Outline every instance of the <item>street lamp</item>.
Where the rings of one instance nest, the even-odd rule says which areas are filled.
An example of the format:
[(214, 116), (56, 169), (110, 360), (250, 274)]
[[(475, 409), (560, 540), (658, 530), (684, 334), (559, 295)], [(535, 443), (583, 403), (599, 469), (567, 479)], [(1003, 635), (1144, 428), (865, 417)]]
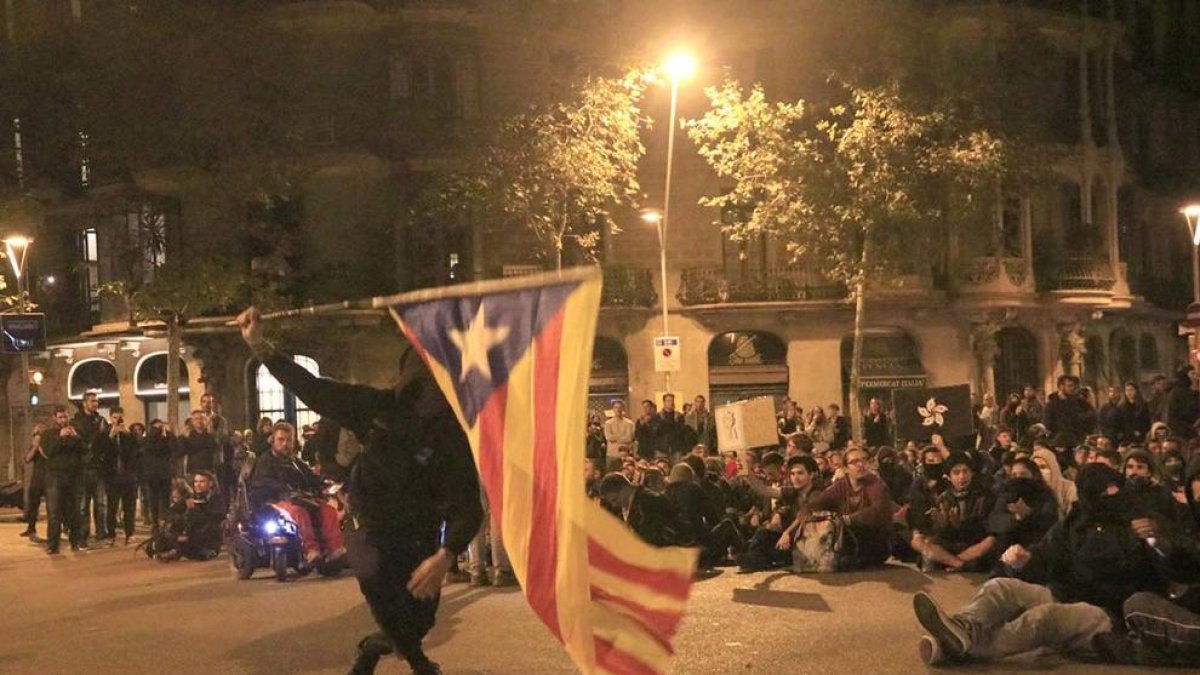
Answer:
[(1194, 203), (1185, 206), (1179, 211), (1185, 218), (1193, 239), (1192, 256), (1193, 308), (1189, 310), (1189, 315), (1194, 310), (1200, 310), (1200, 203)]
[[(11, 265), (17, 284), (18, 301), (17, 308), (19, 313), (25, 314), (27, 300), (25, 266), (28, 249), (33, 240), (24, 236), (15, 235), (3, 239), (7, 256)], [(25, 389), (24, 394), (22, 436), (24, 444), (30, 442), (32, 431), (32, 410), (30, 410), (31, 385), (29, 375), (29, 358), (27, 352), (22, 351), (20, 355), (21, 359), (21, 372), (25, 375), (24, 382)], [(9, 481), (15, 479), (15, 457), (18, 447), (24, 447), (15, 443), (11, 449), (7, 468)]]
[[(676, 125), (679, 82), (689, 78), (694, 74), (696, 68), (695, 59), (685, 52), (675, 52), (663, 63), (663, 70), (670, 78), (670, 99), (666, 172), (662, 213), (648, 210), (642, 213), (643, 220), (657, 224), (660, 247), (660, 259), (662, 291), (663, 337), (668, 336), (668, 309), (666, 263), (667, 233), (669, 218), (675, 129)], [(665, 393), (671, 393), (670, 371), (665, 372)]]

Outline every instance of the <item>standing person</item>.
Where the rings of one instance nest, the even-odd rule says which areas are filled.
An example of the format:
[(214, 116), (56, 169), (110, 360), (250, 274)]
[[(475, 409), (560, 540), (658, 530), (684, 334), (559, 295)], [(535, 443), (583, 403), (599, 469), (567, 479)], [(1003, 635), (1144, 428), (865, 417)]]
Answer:
[(710, 453), (717, 451), (717, 439), (714, 413), (708, 408), (706, 398), (702, 395), (696, 395), (691, 409), (684, 417), (685, 423), (692, 431), (696, 438), (696, 442), (704, 445)]
[(109, 423), (98, 413), (99, 403), (95, 392), (86, 392), (83, 396), (81, 409), (72, 420), (72, 425), (78, 434), (82, 447), (82, 470), (81, 483), (78, 487), (77, 498), (79, 514), (78, 525), (82, 535), (78, 538), (78, 545), (86, 548), (89, 532), (89, 522), (94, 524), (96, 541), (106, 540), (108, 536), (106, 531), (107, 517), (107, 499), (106, 468), (108, 459), (106, 455), (108, 447), (104, 440), (109, 432)]
[(36, 539), (36, 524), (41, 503), (45, 495), (45, 476), (46, 470), (45, 463), (46, 457), (41, 445), (41, 436), (45, 428), (39, 422), (34, 427), (30, 445), (24, 456), (26, 467), (25, 474), (28, 478), (25, 496), (25, 508), (24, 517), (27, 527), (19, 536)]
[(660, 450), (658, 446), (658, 432), (659, 418), (657, 414), (657, 405), (652, 401), (645, 399), (642, 403), (642, 416), (635, 421), (635, 437), (637, 448), (637, 456), (652, 461)]
[(72, 550), (86, 550), (87, 546), (78, 522), (80, 512), (75, 494), (81, 483), (83, 447), (79, 434), (71, 424), (67, 409), (62, 406), (55, 406), (53, 416), (53, 426), (41, 433), (41, 444), (46, 460), (47, 538), (47, 554), (58, 554), (62, 527), (66, 526), (70, 539)]
[(1019, 394), (1013, 393), (1008, 396), (1006, 404), (1001, 409), (998, 424), (1000, 428), (1007, 428), (1011, 432), (1013, 439), (1019, 439), (1024, 437), (1031, 422), (1023, 404), (1023, 399)]
[(615, 398), (611, 403), (612, 409), (612, 416), (604, 422), (603, 428), (606, 444), (606, 455), (609, 460), (619, 457), (632, 454), (635, 441), (635, 425), (626, 415), (626, 409), (624, 401)]
[(1169, 395), (1167, 401), (1165, 421), (1170, 429), (1172, 435), (1181, 439), (1190, 439), (1196, 436), (1196, 430), (1195, 426), (1200, 416), (1200, 396), (1197, 391), (1197, 377), (1193, 367), (1188, 366), (1178, 371), (1176, 382)]
[(1021, 398), (1021, 407), (1025, 412), (1025, 416), (1029, 421), (1030, 426), (1042, 423), (1046, 416), (1046, 408), (1042, 403), (1042, 399), (1038, 397), (1038, 392), (1037, 388), (1031, 384), (1027, 384)]
[(840, 407), (837, 403), (831, 403), (828, 407), (828, 423), (831, 431), (830, 448), (836, 450), (845, 449), (851, 440), (851, 425), (849, 419), (841, 414)]
[(190, 416), (191, 432), (179, 440), (176, 450), (184, 463), (184, 473), (190, 475), (205, 471), (215, 473), (222, 452), (216, 437), (208, 427), (208, 416), (201, 410), (193, 410)]
[(153, 419), (140, 446), (139, 468), (146, 490), (143, 508), (150, 520), (153, 532), (157, 533), (169, 507), (171, 484), (171, 466), (172, 458), (175, 454), (175, 438), (167, 424), (159, 419)]
[(777, 427), (781, 445), (785, 444), (791, 439), (805, 433), (805, 423), (803, 414), (795, 401), (789, 398), (784, 403), (784, 411), (777, 416)]
[(138, 466), (139, 452), (138, 441), (126, 427), (123, 408), (115, 406), (110, 413), (110, 430), (104, 441), (109, 447), (106, 452), (108, 458), (106, 479), (109, 499), (106, 526), (110, 541), (115, 541), (118, 509), (122, 511), (122, 522), (126, 545), (132, 542), (134, 531), (138, 482)]
[(1123, 398), (1121, 389), (1116, 386), (1109, 386), (1106, 390), (1106, 400), (1097, 413), (1098, 430), (1101, 435), (1111, 440), (1114, 446), (1118, 445), (1130, 436), (1130, 431), (1127, 425), (1128, 421), (1122, 406)]
[(410, 350), (402, 365), (401, 383), (392, 391), (316, 377), (277, 350), (263, 336), (258, 309), (251, 307), (236, 318), (245, 341), (277, 380), (322, 417), (330, 417), (365, 442), (350, 476), (347, 547), (361, 590), (382, 632), (362, 639), (352, 674), (373, 673), (380, 658), (394, 649), (418, 675), (434, 675), (442, 671), (425, 654), (420, 643), (435, 623), (439, 593), (446, 574), (479, 530), (482, 520), (479, 484), (468, 439), (430, 373)]
[(1147, 402), (1148, 408), (1151, 415), (1151, 424), (1159, 422), (1165, 422), (1167, 415), (1167, 404), (1171, 387), (1170, 383), (1164, 375), (1160, 374), (1153, 378), (1152, 383), (1151, 394)]
[(997, 405), (994, 394), (989, 392), (983, 394), (981, 407), (976, 414), (976, 421), (978, 432), (978, 436), (975, 448), (982, 450), (987, 450), (992, 447), (999, 422), (1000, 410)]
[(1071, 448), (1080, 442), (1093, 431), (1095, 424), (1095, 411), (1080, 394), (1079, 387), (1079, 378), (1071, 375), (1059, 376), (1057, 383), (1058, 389), (1056, 393), (1051, 395), (1045, 407), (1044, 424), (1052, 436), (1062, 435)]
[(691, 449), (693, 443), (690, 443), (691, 431), (684, 422), (684, 415), (675, 409), (675, 395), (667, 393), (663, 395), (663, 406), (658, 416), (657, 443), (659, 451), (667, 454), (673, 461), (677, 460)]
[(873, 397), (869, 402), (863, 417), (864, 439), (868, 448), (875, 449), (891, 444), (891, 431), (887, 413), (883, 409), (880, 399)]
[(208, 419), (208, 428), (216, 440), (219, 448), (219, 453), (216, 459), (216, 469), (214, 473), (220, 485), (227, 486), (232, 485), (233, 475), (231, 468), (233, 451), (232, 440), (232, 428), (229, 422), (221, 413), (220, 403), (216, 395), (211, 392), (206, 392), (201, 398), (200, 409)]
[(253, 434), (253, 438), (248, 440), (252, 450), (258, 457), (270, 451), (273, 432), (275, 422), (270, 417), (261, 417)]
[(1150, 407), (1142, 396), (1138, 386), (1134, 381), (1129, 381), (1124, 384), (1124, 393), (1120, 406), (1120, 412), (1126, 432), (1126, 436), (1118, 441), (1117, 445), (1127, 442), (1132, 443), (1142, 443), (1145, 439), (1153, 420)]

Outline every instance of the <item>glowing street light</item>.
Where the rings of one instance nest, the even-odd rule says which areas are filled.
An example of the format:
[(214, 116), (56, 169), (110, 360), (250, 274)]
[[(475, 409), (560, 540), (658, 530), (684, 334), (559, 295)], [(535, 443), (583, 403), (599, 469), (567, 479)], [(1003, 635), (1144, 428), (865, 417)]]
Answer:
[(1192, 203), (1181, 208), (1180, 212), (1185, 218), (1193, 240), (1192, 258), (1193, 266), (1193, 304), (1200, 307), (1200, 247), (1200, 211), (1200, 203)]

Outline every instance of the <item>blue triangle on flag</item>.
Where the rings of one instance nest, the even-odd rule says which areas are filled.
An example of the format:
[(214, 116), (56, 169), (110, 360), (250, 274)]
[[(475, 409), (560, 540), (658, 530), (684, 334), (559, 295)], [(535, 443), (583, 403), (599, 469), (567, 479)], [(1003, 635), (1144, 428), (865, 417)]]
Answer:
[(563, 306), (567, 298), (578, 286), (578, 282), (477, 296), (450, 298), (417, 303), (396, 305), (392, 308), (410, 329), (425, 352), (449, 373), (457, 394), (460, 408), (468, 424), (472, 426), (492, 394), (506, 383), (512, 370), (547, 324)]

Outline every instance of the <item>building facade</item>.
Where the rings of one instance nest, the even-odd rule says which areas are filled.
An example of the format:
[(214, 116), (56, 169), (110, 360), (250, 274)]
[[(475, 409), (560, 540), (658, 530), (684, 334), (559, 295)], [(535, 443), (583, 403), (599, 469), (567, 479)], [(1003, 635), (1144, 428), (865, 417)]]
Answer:
[[(297, 100), (304, 142), (289, 161), (304, 171), (298, 189), (236, 219), (217, 211), (187, 167), (170, 166), (68, 190), (37, 189), (41, 211), (31, 261), (32, 295), (50, 319), (52, 346), (32, 364), (45, 375), (38, 418), (55, 405), (97, 390), (106, 406), (121, 403), (132, 421), (165, 417), (166, 338), (155, 323), (134, 324), (124, 303), (100, 292), (121, 266), (119, 252), (158, 232), (167, 257), (205, 245), (273, 278), (306, 279), (301, 299), (317, 302), (384, 294), (455, 281), (520, 274), (544, 267), (521, 232), (492, 241), (484, 233), (485, 214), (463, 223), (426, 223), (410, 217), (410, 204), (439, 174), (459, 166), (482, 128), (522, 109), (551, 83), (587, 71), (590, 63), (661, 54), (680, 44), (691, 45), (706, 66), (681, 92), (680, 116), (698, 117), (707, 103), (701, 89), (728, 74), (763, 84), (771, 96), (797, 98), (827, 73), (818, 65), (839, 49), (852, 14), (840, 15), (821, 2), (764, 2), (741, 8), (718, 2), (500, 3), (461, 1), (376, 0), (369, 2), (277, 2), (261, 11), (303, 47), (296, 77), (312, 83)], [(963, 248), (924, 269), (868, 289), (862, 385), (865, 394), (886, 398), (896, 388), (970, 383), (974, 391), (1005, 395), (1029, 384), (1048, 392), (1059, 374), (1072, 373), (1094, 388), (1171, 372), (1189, 357), (1176, 327), (1188, 298), (1190, 242), (1178, 209), (1200, 173), (1200, 61), (1183, 47), (1200, 37), (1200, 11), (1189, 3), (1141, 0), (1013, 3), (983, 1), (927, 3), (928, 18), (969, 34), (1008, 22), (1031, 22), (1055, 49), (1057, 70), (1046, 105), (1056, 110), (1057, 159), (1047, 182), (1000, 199), (994, 218), (999, 244), (987, 249)], [(665, 285), (656, 273), (660, 251), (656, 233), (629, 211), (601, 241), (605, 286), (590, 387), (595, 410), (614, 398), (649, 399), (665, 390), (665, 377), (654, 370), (653, 338), (664, 334), (659, 303), (667, 303), (671, 333), (681, 339), (682, 369), (672, 375), (671, 389), (686, 399), (703, 394), (717, 403), (757, 395), (789, 396), (806, 408), (847, 400), (854, 305), (846, 289), (824, 279), (816, 261), (791, 261), (780, 241), (733, 242), (699, 199), (723, 189), (688, 142), (682, 139), (675, 151)], [(249, 426), (261, 416), (305, 421), (311, 414), (265, 375), (222, 317), (192, 319), (184, 330), (182, 394), (189, 409), (202, 391), (217, 393), (235, 426)], [(371, 311), (288, 325), (281, 341), (306, 367), (331, 376), (384, 386), (390, 383), (405, 347), (389, 317)], [(11, 43), (29, 34), (88, 21), (93, 2), (7, 2), (4, 32)], [(667, 93), (655, 89), (644, 106), (658, 122), (648, 134), (641, 178), (647, 205), (661, 206), (666, 160)], [(6, 438), (19, 449), (26, 374), (8, 365)], [(76, 172), (87, 170), (86, 151), (70, 161)], [(270, 246), (253, 235), (261, 225), (273, 233)], [(26, 138), (25, 155), (37, 156), (37, 139)]]

